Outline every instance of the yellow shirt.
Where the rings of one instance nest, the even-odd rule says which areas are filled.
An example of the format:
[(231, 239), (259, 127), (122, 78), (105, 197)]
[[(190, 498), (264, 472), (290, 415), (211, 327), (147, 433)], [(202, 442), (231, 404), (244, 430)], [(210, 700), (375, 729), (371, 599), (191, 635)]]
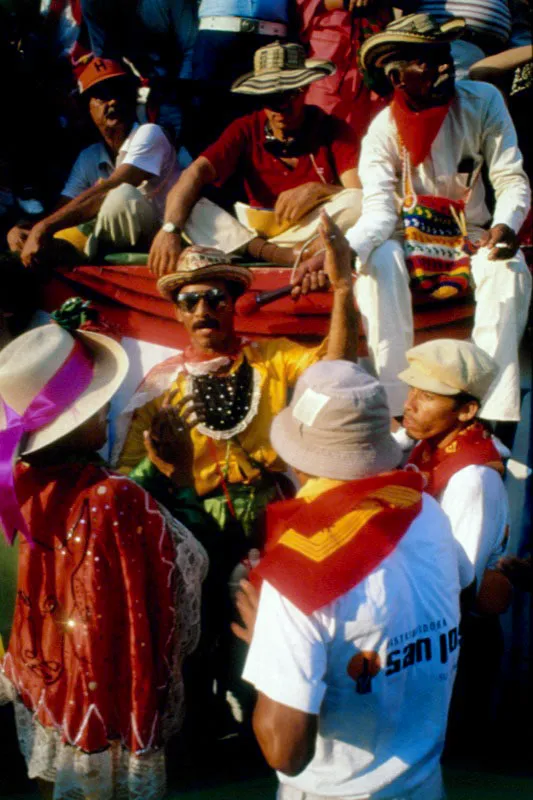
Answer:
[[(245, 343), (242, 354), (233, 364), (230, 373), (235, 372), (241, 364), (244, 355), (253, 369), (260, 392), (260, 398), (257, 413), (246, 429), (231, 439), (217, 441), (193, 428), (191, 434), (194, 449), (193, 472), (195, 491), (201, 496), (210, 493), (221, 484), (221, 471), (229, 483), (248, 483), (259, 477), (261, 471), (253, 464), (254, 460), (270, 471), (282, 471), (286, 466), (271, 446), (269, 436), (271, 423), (274, 416), (286, 406), (288, 392), (303, 371), (322, 357), (326, 349), (325, 342), (316, 348), (308, 348), (294, 343), (286, 338)], [(166, 396), (164, 393), (135, 412), (118, 464), (119, 470), (126, 474), (146, 456), (142, 433), (149, 428), (153, 416), (159, 411)], [(186, 392), (187, 373), (181, 372), (169, 390), (177, 392), (172, 404), (177, 404)]]

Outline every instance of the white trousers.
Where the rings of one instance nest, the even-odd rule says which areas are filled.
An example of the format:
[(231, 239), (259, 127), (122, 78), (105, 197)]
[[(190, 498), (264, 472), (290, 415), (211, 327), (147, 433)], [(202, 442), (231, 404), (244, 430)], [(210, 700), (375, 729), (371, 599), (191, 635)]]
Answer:
[[(445, 796), (440, 767), (419, 786), (414, 789), (398, 794), (387, 796), (387, 800), (443, 800)], [(275, 800), (352, 800), (348, 797), (333, 797), (313, 794), (296, 789), (280, 783), (277, 795)], [(365, 799), (371, 800), (372, 795), (366, 795)], [(383, 788), (379, 793), (381, 797), (383, 793)]]
[[(185, 234), (192, 243), (217, 248), (228, 254), (238, 251), (259, 234), (243, 226), (235, 217), (205, 198), (201, 198), (194, 206), (185, 227)], [(317, 231), (321, 211), (325, 210), (344, 233), (355, 224), (361, 213), (362, 189), (343, 189), (309, 212), (284, 232), (268, 239), (269, 242), (286, 247), (302, 244)]]
[(95, 255), (100, 244), (112, 244), (114, 249), (123, 247), (128, 250), (138, 246), (148, 249), (152, 239), (159, 228), (160, 223), (155, 210), (149, 199), (137, 188), (124, 182), (119, 186), (109, 191), (104, 200), (96, 218), (93, 232), (89, 237), (85, 246), (85, 253), (90, 258)]
[[(520, 250), (512, 259), (505, 261), (489, 261), (487, 248), (482, 248), (472, 257), (471, 265), (476, 304), (472, 341), (495, 359), (499, 367), (499, 372), (488, 393), (480, 415), (488, 420), (518, 421), (520, 417), (520, 380), (518, 354), (520, 341), (526, 326), (531, 295), (531, 275)], [(366, 332), (371, 366), (385, 387), (392, 416), (401, 415), (408, 387), (396, 377), (407, 365), (405, 353), (413, 344), (413, 316), (409, 280), (401, 241), (391, 239), (374, 250), (366, 264), (361, 267), (355, 285), (355, 294)]]

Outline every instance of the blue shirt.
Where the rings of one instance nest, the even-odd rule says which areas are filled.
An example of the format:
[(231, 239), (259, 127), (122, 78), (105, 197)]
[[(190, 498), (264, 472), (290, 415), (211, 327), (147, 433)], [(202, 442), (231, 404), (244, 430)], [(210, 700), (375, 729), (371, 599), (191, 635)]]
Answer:
[(201, 0), (198, 13), (200, 18), (210, 16), (233, 16), (259, 19), (266, 21), (280, 21), (288, 24), (288, 4), (287, 0)]

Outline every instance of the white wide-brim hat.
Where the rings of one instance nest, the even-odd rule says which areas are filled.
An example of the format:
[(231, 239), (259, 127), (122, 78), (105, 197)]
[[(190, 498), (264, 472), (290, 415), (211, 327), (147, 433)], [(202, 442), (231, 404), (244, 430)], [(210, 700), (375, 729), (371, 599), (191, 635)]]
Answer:
[(353, 362), (340, 361), (321, 361), (307, 369), (298, 379), (290, 405), (277, 415), (272, 423), (270, 436), (273, 447), (284, 461), (294, 468), (312, 476), (343, 480), (354, 480), (389, 471), (398, 467), (402, 458), (402, 451), (390, 432), (390, 416), (385, 390), (378, 380)]
[[(76, 330), (73, 334), (56, 324), (47, 324), (26, 332), (8, 344), (0, 353), (0, 397), (20, 416), (68, 359), (75, 345), (76, 339), (80, 341), (92, 357), (93, 373), (90, 383), (80, 395), (50, 423), (29, 434), (23, 445), (21, 455), (32, 453), (60, 439), (84, 423), (100, 410), (116, 392), (126, 375), (129, 365), (127, 354), (118, 342), (105, 335), (96, 332)], [(0, 404), (0, 429), (6, 426), (1, 403)]]

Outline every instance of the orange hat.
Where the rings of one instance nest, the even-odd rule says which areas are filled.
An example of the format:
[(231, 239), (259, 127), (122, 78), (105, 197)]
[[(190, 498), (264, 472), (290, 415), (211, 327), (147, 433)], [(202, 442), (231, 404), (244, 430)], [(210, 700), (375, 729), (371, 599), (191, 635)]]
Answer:
[(120, 62), (109, 59), (99, 58), (93, 58), (78, 76), (78, 88), (80, 95), (85, 93), (89, 89), (101, 81), (113, 78), (122, 77), (132, 77), (132, 73), (127, 70)]

